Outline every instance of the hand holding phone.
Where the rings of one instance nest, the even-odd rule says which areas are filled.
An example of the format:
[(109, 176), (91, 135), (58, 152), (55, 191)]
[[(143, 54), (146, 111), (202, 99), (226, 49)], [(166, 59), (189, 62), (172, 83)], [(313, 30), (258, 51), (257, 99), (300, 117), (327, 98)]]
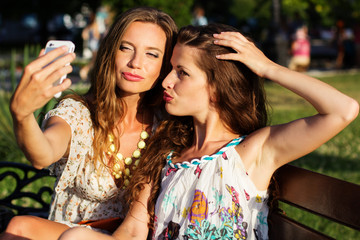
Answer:
[[(45, 49), (45, 54), (59, 47), (63, 46), (67, 46), (68, 48), (68, 53), (70, 53), (74, 52), (75, 48), (75, 47), (74, 43), (70, 41), (56, 40), (51, 40), (47, 42)], [(52, 84), (55, 86), (61, 84), (66, 77), (67, 76), (66, 74)], [(62, 92), (59, 92), (54, 95), (55, 98), (59, 98), (60, 97)], [(55, 59), (52, 62), (59, 58), (59, 57)], [(61, 57), (64, 55), (60, 56)]]

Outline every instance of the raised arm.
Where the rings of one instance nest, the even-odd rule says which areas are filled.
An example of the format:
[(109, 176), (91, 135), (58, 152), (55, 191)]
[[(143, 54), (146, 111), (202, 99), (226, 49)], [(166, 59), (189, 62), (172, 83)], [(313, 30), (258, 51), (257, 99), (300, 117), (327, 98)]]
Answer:
[(51, 85), (63, 75), (72, 72), (72, 65), (64, 66), (75, 59), (75, 54), (72, 53), (58, 59), (54, 62), (48, 65), (52, 60), (66, 53), (67, 48), (60, 48), (43, 55), (43, 50), (38, 58), (25, 67), (24, 73), (19, 84), (16, 89), (11, 99), (10, 105), (10, 109), (13, 119), (14, 131), (18, 144), (34, 167), (41, 169), (60, 159), (65, 154), (68, 147), (71, 136), (70, 126), (62, 119), (55, 117), (49, 119), (44, 133), (39, 126), (34, 116), (35, 111), (43, 106), (53, 97), (55, 93), (65, 90), (71, 85), (70, 79), (65, 79), (63, 83), (57, 86)]
[(236, 53), (229, 54), (218, 56), (219, 59), (232, 60), (240, 61), (246, 65), (254, 72), (260, 76), (270, 80), (288, 89), (302, 97), (315, 107), (319, 114), (279, 125), (264, 128), (255, 132), (249, 136), (249, 146), (256, 146), (250, 155), (252, 159), (264, 164), (271, 169), (270, 172), (275, 171), (278, 167), (307, 154), (320, 146), (338, 133), (357, 117), (359, 109), (359, 105), (356, 101), (323, 82), (309, 76), (290, 70), (275, 63), (270, 60), (251, 42), (239, 33), (232, 33), (228, 32), (214, 36), (220, 40), (215, 43), (221, 45), (228, 46), (234, 49)]

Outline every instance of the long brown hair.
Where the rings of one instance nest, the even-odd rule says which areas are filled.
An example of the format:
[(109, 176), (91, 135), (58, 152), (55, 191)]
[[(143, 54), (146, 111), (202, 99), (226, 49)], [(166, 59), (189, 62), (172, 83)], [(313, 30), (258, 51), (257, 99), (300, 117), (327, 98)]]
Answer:
[(265, 126), (267, 122), (267, 114), (265, 100), (265, 95), (262, 82), (260, 78), (242, 63), (237, 61), (219, 60), (214, 56), (221, 54), (232, 53), (233, 49), (213, 44), (215, 39), (212, 34), (223, 32), (238, 32), (238, 30), (230, 26), (219, 24), (211, 24), (207, 26), (197, 27), (188, 26), (180, 31), (177, 43), (196, 48), (199, 52), (195, 61), (198, 67), (206, 73), (209, 86), (214, 89), (215, 97), (215, 106), (219, 113), (220, 118), (232, 132), (241, 135), (246, 135), (261, 127)]
[(153, 88), (145, 93), (140, 102), (138, 112), (145, 109), (153, 112), (153, 110), (161, 108), (161, 92), (162, 90), (161, 83), (164, 78), (171, 69), (170, 60), (175, 38), (176, 40), (177, 27), (173, 19), (167, 14), (154, 8), (146, 7), (141, 7), (128, 10), (119, 16), (112, 25), (100, 45), (96, 57), (95, 63), (90, 75), (90, 81), (91, 85), (87, 93), (82, 97), (72, 97), (83, 102), (89, 108), (94, 129), (94, 138), (93, 142), (94, 156), (94, 161), (100, 160), (104, 164), (104, 154), (107, 150), (108, 144), (107, 136), (115, 127), (117, 122), (122, 120), (126, 112), (126, 106), (122, 98), (122, 90), (117, 87), (116, 83), (115, 60), (116, 54), (119, 49), (123, 35), (131, 23), (136, 22), (143, 22), (156, 24), (162, 28), (166, 35), (165, 52), (161, 71), (157, 82)]
[[(229, 26), (218, 24), (209, 24), (211, 25), (197, 27), (189, 26), (182, 28), (179, 32), (177, 40), (177, 44), (183, 44), (197, 49), (199, 53), (195, 59), (197, 66), (206, 73), (209, 86), (214, 89), (215, 97), (215, 106), (221, 119), (230, 131), (239, 135), (246, 135), (267, 125), (267, 113), (265, 97), (262, 81), (259, 77), (243, 64), (236, 61), (232, 61), (218, 60), (215, 56), (219, 54), (234, 52), (233, 49), (213, 44), (215, 39), (212, 34), (227, 31), (238, 32), (238, 30)], [(144, 183), (148, 183), (152, 184), (151, 196), (148, 200), (148, 212), (150, 216), (149, 227), (153, 228), (154, 214), (154, 208), (156, 203), (156, 199), (159, 193), (161, 181), (161, 173), (162, 169), (166, 163), (166, 156), (173, 150), (173, 157), (179, 156), (182, 150), (189, 147), (193, 144), (194, 131), (192, 117), (172, 117), (162, 123), (153, 136), (149, 145), (141, 160), (139, 168), (140, 170), (135, 173), (132, 179), (126, 196), (130, 203), (137, 200), (139, 193), (143, 188)]]

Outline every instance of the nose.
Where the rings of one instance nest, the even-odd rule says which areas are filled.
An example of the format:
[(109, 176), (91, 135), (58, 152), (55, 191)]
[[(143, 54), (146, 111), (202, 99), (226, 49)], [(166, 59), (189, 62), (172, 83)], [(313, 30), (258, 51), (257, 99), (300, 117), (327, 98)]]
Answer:
[(143, 64), (143, 59), (142, 55), (138, 52), (134, 52), (134, 53), (131, 60), (130, 59), (129, 66), (130, 66), (134, 68), (141, 68)]
[(174, 79), (175, 79), (177, 75), (176, 76), (176, 71), (173, 69), (165, 78), (162, 83), (162, 87), (165, 89), (172, 89), (174, 86)]

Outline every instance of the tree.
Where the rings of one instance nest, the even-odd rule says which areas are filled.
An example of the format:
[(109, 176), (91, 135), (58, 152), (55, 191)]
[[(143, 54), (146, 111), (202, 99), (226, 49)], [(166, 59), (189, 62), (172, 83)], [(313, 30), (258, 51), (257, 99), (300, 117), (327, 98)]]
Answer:
[(342, 19), (349, 24), (355, 19), (360, 20), (360, 2), (353, 0), (292, 0), (282, 0), (283, 11), (288, 17), (293, 17), (298, 14), (299, 16), (307, 22), (315, 25), (315, 24), (327, 27), (334, 26), (334, 25), (338, 19)]
[(159, 9), (167, 13), (174, 18), (174, 19), (179, 28), (180, 27), (187, 25), (191, 23), (191, 17), (192, 19), (191, 11), (194, 1), (195, 0), (174, 0), (170, 1), (166, 0), (104, 0), (103, 2), (113, 7), (118, 14), (128, 9), (133, 7), (144, 6), (154, 7)]

